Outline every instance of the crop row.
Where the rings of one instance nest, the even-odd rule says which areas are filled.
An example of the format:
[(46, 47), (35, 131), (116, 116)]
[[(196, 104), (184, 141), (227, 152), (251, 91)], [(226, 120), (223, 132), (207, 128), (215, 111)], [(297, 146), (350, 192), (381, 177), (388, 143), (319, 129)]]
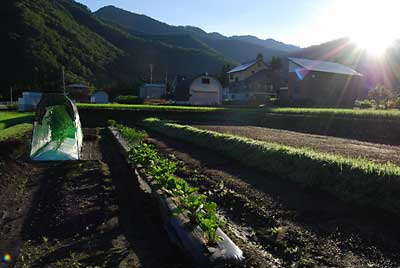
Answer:
[(286, 178), (306, 186), (327, 191), (344, 201), (351, 202), (370, 207), (382, 209), (393, 213), (400, 214), (400, 167), (389, 163), (382, 165), (359, 159), (353, 159), (331, 154), (318, 152), (304, 148), (295, 148), (273, 143), (258, 141), (246, 138), (199, 129), (189, 126), (170, 123), (154, 118), (149, 118), (143, 121), (144, 127), (171, 137), (221, 153), (248, 166), (272, 173), (281, 178)]
[(166, 111), (179, 111), (192, 112), (190, 111), (196, 112), (201, 111), (203, 112), (208, 111), (212, 111), (223, 110), (223, 108), (213, 107), (208, 107), (186, 106), (182, 106), (162, 105), (140, 104), (89, 104), (79, 103), (78, 106), (79, 109), (90, 109), (97, 110), (95, 109), (116, 110), (143, 110)]
[(336, 117), (353, 118), (381, 119), (400, 119), (400, 110), (385, 110), (363, 109), (349, 109), (327, 108), (272, 108), (267, 110), (272, 113), (283, 114), (301, 115), (322, 116)]
[(130, 149), (128, 157), (130, 161), (139, 167), (144, 169), (146, 174), (157, 184), (157, 188), (161, 189), (167, 195), (174, 201), (178, 208), (175, 213), (181, 213), (188, 217), (192, 223), (199, 226), (203, 231), (208, 242), (211, 243), (217, 242), (219, 238), (216, 234), (217, 229), (221, 223), (216, 214), (217, 205), (213, 202), (207, 202), (205, 196), (197, 193), (197, 188), (190, 187), (188, 183), (183, 179), (175, 176), (176, 168), (176, 162), (168, 158), (162, 156), (150, 145), (144, 142), (144, 133), (135, 129), (126, 127), (118, 124), (114, 124), (124, 138), (129, 144)]

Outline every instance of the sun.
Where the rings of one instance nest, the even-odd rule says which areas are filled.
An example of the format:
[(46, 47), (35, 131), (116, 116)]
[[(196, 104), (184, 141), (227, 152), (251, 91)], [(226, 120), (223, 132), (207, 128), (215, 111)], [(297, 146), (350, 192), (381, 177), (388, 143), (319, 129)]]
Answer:
[(327, 28), (339, 35), (346, 36), (359, 47), (374, 55), (380, 56), (384, 54), (388, 47), (392, 45), (396, 38), (400, 38), (400, 31), (398, 25), (398, 10), (400, 10), (400, 0), (395, 0), (333, 0), (326, 10), (325, 19), (327, 15), (331, 19)]

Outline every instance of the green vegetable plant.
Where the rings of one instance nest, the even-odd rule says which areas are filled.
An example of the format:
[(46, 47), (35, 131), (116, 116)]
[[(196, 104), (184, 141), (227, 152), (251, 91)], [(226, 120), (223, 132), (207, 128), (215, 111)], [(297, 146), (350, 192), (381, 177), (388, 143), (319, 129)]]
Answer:
[(162, 191), (168, 195), (174, 198), (178, 207), (175, 212), (181, 212), (188, 216), (191, 222), (197, 225), (203, 230), (205, 239), (211, 244), (217, 242), (220, 238), (216, 235), (216, 231), (221, 223), (217, 216), (217, 205), (212, 202), (207, 202), (205, 195), (199, 195), (196, 188), (190, 187), (186, 180), (179, 178), (174, 175), (177, 169), (177, 164), (175, 160), (160, 156), (154, 147), (144, 142), (144, 133), (118, 124), (113, 125), (119, 130), (121, 134), (128, 142), (131, 147), (129, 154), (129, 160), (137, 165), (140, 165), (145, 171), (157, 184)]

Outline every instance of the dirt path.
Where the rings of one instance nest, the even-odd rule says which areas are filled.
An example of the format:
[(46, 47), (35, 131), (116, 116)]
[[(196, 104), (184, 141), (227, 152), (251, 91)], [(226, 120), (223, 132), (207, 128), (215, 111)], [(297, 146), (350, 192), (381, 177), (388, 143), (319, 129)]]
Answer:
[(394, 146), (364, 142), (354, 140), (338, 138), (326, 136), (315, 135), (289, 131), (250, 126), (210, 125), (193, 125), (196, 127), (209, 130), (241, 136), (263, 141), (267, 141), (291, 146), (298, 147), (307, 147), (319, 151), (333, 153), (355, 158), (363, 158), (371, 160), (378, 163), (385, 163), (389, 161), (398, 165), (400, 165), (400, 146)]
[[(20, 249), (15, 267), (46, 268), (67, 268), (89, 267), (106, 268), (141, 267), (188, 268), (193, 267), (189, 259), (170, 243), (167, 233), (163, 229), (157, 208), (150, 197), (141, 190), (132, 174), (107, 135), (97, 130), (93, 132), (84, 151), (87, 159), (99, 157), (104, 160), (90, 160), (74, 162), (36, 163), (22, 161), (21, 172), (15, 175), (24, 174), (26, 179), (33, 177), (37, 190), (24, 194), (25, 198), (32, 197), (24, 203), (12, 204), (16, 199), (10, 195), (10, 211), (19, 211), (18, 207), (23, 206), (20, 215), (20, 228), (14, 228), (14, 234), (9, 240), (0, 240), (0, 249), (12, 253), (14, 259)], [(6, 237), (7, 228), (0, 226), (1, 234)], [(11, 248), (12, 244), (19, 245), (16, 251)], [(0, 162), (8, 168), (10, 163)], [(25, 186), (17, 183), (21, 188)], [(3, 191), (0, 196), (5, 196)]]
[[(167, 155), (173, 154), (179, 162), (179, 175), (185, 178), (191, 178), (190, 183), (218, 204), (220, 213), (227, 218), (227, 224), (223, 227), (239, 245), (243, 246), (247, 258), (255, 258), (253, 267), (361, 267), (400, 267), (400, 232), (397, 227), (400, 219), (372, 211), (365, 211), (342, 203), (327, 194), (309, 189), (303, 189), (297, 185), (269, 175), (253, 171), (216, 153), (169, 139), (159, 135), (151, 134), (148, 141), (154, 144), (159, 151)], [(248, 246), (259, 249), (261, 255), (264, 251), (263, 262), (258, 262), (257, 254), (248, 255), (253, 251)]]

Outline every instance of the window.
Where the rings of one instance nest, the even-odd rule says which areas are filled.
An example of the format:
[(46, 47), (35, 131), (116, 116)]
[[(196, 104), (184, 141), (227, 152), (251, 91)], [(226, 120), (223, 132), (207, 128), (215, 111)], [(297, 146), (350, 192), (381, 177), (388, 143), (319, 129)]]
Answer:
[(235, 81), (238, 82), (239, 80), (239, 78), (237, 77), (235, 77)]
[(210, 79), (206, 78), (202, 78), (202, 84), (210, 84)]

